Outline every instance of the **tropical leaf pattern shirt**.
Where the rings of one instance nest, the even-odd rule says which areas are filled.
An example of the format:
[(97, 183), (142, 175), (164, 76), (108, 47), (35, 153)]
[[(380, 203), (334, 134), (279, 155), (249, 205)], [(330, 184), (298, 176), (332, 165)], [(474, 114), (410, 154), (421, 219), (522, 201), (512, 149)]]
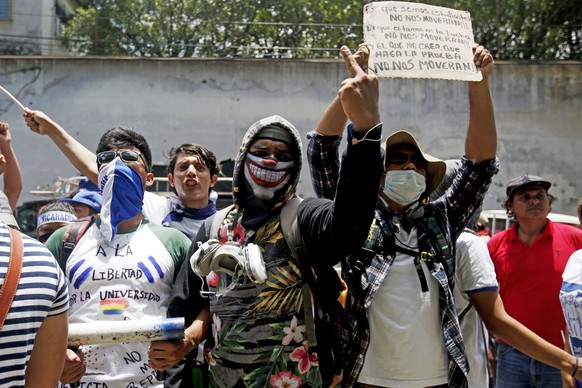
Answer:
[[(309, 353), (303, 310), (302, 278), (299, 264), (292, 256), (283, 236), (278, 216), (264, 225), (253, 235), (252, 240), (259, 243), (266, 266), (268, 277), (264, 284), (256, 284), (247, 279), (240, 281), (231, 290), (218, 297), (233, 281), (228, 274), (212, 272), (207, 278), (210, 295), (210, 307), (212, 319), (212, 348), (206, 351), (206, 358), (211, 366), (209, 374), (210, 385), (217, 387), (262, 387), (267, 386), (278, 387), (321, 386), (317, 354)], [(235, 237), (244, 238), (244, 229), (238, 224), (235, 228)], [(226, 239), (226, 226), (220, 231), (221, 239)]]

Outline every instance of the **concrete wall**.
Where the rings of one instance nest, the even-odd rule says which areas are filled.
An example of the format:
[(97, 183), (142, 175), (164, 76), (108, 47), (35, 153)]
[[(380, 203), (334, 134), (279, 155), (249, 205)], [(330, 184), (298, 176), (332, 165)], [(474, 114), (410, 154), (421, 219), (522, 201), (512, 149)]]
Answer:
[[(290, 120), (304, 134), (313, 129), (322, 112), (334, 96), (345, 73), (344, 64), (338, 61), (307, 61), (138, 59), (3, 57), (0, 61), (0, 84), (15, 94), (27, 106), (47, 113), (90, 149), (94, 149), (103, 131), (117, 125), (128, 125), (145, 135), (151, 145), (155, 161), (165, 162), (164, 154), (171, 146), (186, 142), (201, 142), (214, 150), (220, 160), (234, 156), (244, 133), (251, 123), (264, 116), (278, 114)], [(499, 154), (502, 166), (486, 199), (485, 209), (499, 208), (507, 179), (525, 172), (540, 175), (555, 183), (551, 191), (558, 198), (553, 211), (574, 215), (578, 198), (582, 197), (582, 126), (580, 114), (582, 107), (582, 63), (523, 64), (497, 63), (491, 82), (499, 134)], [(403, 128), (413, 131), (429, 153), (442, 158), (459, 157), (463, 153), (468, 114), (466, 83), (454, 81), (383, 79), (381, 83), (381, 107), (386, 133)], [(19, 108), (6, 98), (0, 95), (0, 120), (11, 123), (14, 145), (22, 166), (26, 188), (20, 200), (32, 199), (28, 191), (51, 181), (58, 176), (71, 176), (76, 172), (49, 139), (30, 132), (24, 125)], [(312, 195), (308, 169), (304, 167), (300, 190), (303, 195)]]

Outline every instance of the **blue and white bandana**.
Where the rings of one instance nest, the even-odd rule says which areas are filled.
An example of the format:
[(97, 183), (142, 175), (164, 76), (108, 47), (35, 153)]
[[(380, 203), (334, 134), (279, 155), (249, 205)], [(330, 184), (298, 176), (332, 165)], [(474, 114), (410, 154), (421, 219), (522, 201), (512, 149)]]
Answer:
[(144, 190), (142, 178), (138, 173), (119, 160), (115, 159), (106, 165), (100, 170), (98, 181), (103, 200), (102, 208), (100, 213), (101, 223), (100, 229), (106, 241), (111, 242), (116, 234), (117, 226), (122, 222), (130, 219), (141, 213), (143, 206)]

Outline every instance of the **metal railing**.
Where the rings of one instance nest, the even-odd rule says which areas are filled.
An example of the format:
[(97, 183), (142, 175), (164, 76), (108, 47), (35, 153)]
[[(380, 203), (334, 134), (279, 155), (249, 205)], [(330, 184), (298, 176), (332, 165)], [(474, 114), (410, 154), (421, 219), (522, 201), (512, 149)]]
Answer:
[[(170, 184), (167, 177), (155, 177), (153, 185), (148, 187), (147, 190), (163, 196), (170, 196), (175, 195)], [(230, 198), (232, 195), (232, 177), (218, 177), (217, 185), (216, 183), (215, 190), (219, 197), (226, 197)]]

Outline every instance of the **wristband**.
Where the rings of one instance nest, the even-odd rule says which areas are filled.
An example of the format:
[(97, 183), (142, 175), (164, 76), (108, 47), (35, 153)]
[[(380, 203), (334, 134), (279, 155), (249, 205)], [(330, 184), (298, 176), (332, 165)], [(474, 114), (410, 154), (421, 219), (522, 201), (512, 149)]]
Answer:
[(579, 356), (576, 356), (576, 359), (574, 368), (571, 375), (574, 377), (576, 373), (578, 368)]

